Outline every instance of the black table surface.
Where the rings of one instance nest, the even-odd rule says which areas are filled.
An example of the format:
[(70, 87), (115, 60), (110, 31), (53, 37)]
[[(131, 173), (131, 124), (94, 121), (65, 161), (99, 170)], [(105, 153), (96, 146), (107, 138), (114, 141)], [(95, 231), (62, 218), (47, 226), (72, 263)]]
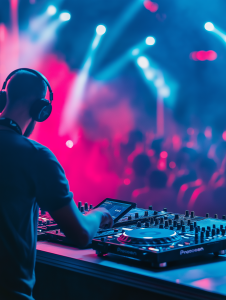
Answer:
[(150, 264), (127, 258), (109, 254), (103, 257), (97, 256), (95, 251), (91, 249), (80, 250), (80, 249), (44, 241), (37, 242), (37, 262), (46, 264), (76, 272), (100, 278), (129, 286), (164, 295), (169, 295), (179, 299), (226, 299), (226, 256), (222, 256), (216, 257), (213, 255), (172, 263), (165, 268), (157, 269), (152, 268)]

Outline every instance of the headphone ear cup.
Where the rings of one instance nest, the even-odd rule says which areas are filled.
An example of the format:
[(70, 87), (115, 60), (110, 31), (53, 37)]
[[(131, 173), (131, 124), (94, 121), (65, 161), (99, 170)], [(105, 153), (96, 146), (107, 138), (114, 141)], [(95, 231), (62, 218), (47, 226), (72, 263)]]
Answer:
[(0, 91), (0, 113), (2, 113), (6, 105), (7, 101), (7, 95), (5, 91)]
[(32, 106), (30, 110), (30, 114), (33, 120), (38, 122), (42, 122), (46, 120), (50, 115), (52, 110), (52, 106), (50, 102), (48, 100), (44, 99), (39, 99), (41, 100), (37, 100)]

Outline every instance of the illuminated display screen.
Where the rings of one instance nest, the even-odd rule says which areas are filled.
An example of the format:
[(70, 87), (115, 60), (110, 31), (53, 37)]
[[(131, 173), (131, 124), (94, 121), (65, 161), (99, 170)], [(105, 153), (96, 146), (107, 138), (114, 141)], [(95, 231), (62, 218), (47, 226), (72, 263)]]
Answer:
[(116, 201), (107, 200), (98, 207), (103, 207), (107, 209), (110, 213), (112, 217), (114, 220), (131, 206), (131, 204), (115, 202)]

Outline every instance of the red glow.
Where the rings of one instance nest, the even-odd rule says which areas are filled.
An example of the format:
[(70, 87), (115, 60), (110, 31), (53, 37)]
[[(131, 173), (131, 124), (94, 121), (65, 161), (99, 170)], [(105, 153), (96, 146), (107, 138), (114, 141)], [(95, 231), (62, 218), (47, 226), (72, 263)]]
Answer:
[(125, 169), (125, 174), (127, 175), (131, 175), (133, 171), (131, 167), (130, 169), (129, 167)]
[(149, 0), (145, 0), (144, 3), (145, 8), (154, 13), (155, 12), (157, 11), (159, 6), (158, 5), (158, 4), (153, 2)]
[(188, 185), (187, 184), (183, 184), (181, 187), (181, 191), (185, 192), (188, 188)]
[(192, 141), (188, 141), (190, 142), (186, 142), (188, 143), (186, 144), (188, 148), (192, 148), (194, 146), (194, 142)]
[(3, 42), (6, 38), (7, 30), (5, 25), (4, 24), (0, 24), (0, 42)]
[(152, 157), (153, 156), (155, 155), (155, 151), (153, 149), (149, 149), (147, 152), (148, 156)]
[(193, 135), (194, 133), (194, 129), (193, 128), (189, 128), (188, 127), (187, 132), (189, 135)]
[(17, 9), (18, 5), (18, 0), (11, 0), (11, 5), (12, 9)]
[(160, 156), (162, 159), (166, 159), (168, 157), (168, 153), (166, 151), (162, 151), (160, 154)]
[(223, 140), (226, 141), (226, 131), (224, 131), (222, 135)]
[(204, 135), (208, 138), (211, 138), (212, 136), (212, 128), (208, 127), (205, 129)]
[(212, 50), (208, 50), (210, 51), (207, 51), (208, 60), (212, 61), (216, 59), (217, 57), (217, 53), (214, 51)]
[(73, 145), (73, 141), (69, 140), (66, 142), (66, 146), (69, 148), (72, 148), (74, 144)]
[(124, 183), (125, 185), (129, 185), (131, 183), (130, 179), (126, 178), (125, 180), (124, 178)]
[(197, 60), (202, 61), (208, 60), (211, 61), (215, 60), (217, 57), (217, 53), (215, 51), (211, 50), (207, 51), (202, 50), (200, 51), (195, 51), (190, 53), (190, 59), (197, 61)]
[(132, 197), (136, 198), (137, 197), (141, 194), (140, 193), (139, 189), (137, 189), (132, 192)]
[(169, 163), (169, 167), (172, 169), (176, 168), (176, 163), (172, 161)]
[(196, 54), (197, 59), (201, 61), (207, 60), (206, 59), (206, 52), (202, 50), (200, 52), (199, 50)]

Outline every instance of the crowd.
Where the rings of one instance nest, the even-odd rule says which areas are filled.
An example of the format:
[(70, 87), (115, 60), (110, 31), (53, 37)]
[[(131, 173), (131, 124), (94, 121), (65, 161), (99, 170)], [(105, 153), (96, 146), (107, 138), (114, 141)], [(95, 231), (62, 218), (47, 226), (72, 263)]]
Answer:
[(119, 166), (118, 171), (122, 180), (117, 192), (117, 198), (120, 199), (136, 202), (138, 207), (147, 208), (153, 204), (153, 209), (160, 210), (166, 208), (170, 211), (182, 213), (186, 210), (195, 211), (195, 215), (205, 216), (207, 212), (212, 216), (217, 213), (220, 219), (226, 212), (226, 142), (220, 137), (215, 141), (210, 134), (196, 133), (194, 129), (189, 128), (187, 134), (183, 137), (177, 135), (164, 139), (158, 139), (153, 136), (151, 140), (139, 130), (135, 130), (130, 132), (127, 143), (121, 143), (119, 151), (121, 160)]

